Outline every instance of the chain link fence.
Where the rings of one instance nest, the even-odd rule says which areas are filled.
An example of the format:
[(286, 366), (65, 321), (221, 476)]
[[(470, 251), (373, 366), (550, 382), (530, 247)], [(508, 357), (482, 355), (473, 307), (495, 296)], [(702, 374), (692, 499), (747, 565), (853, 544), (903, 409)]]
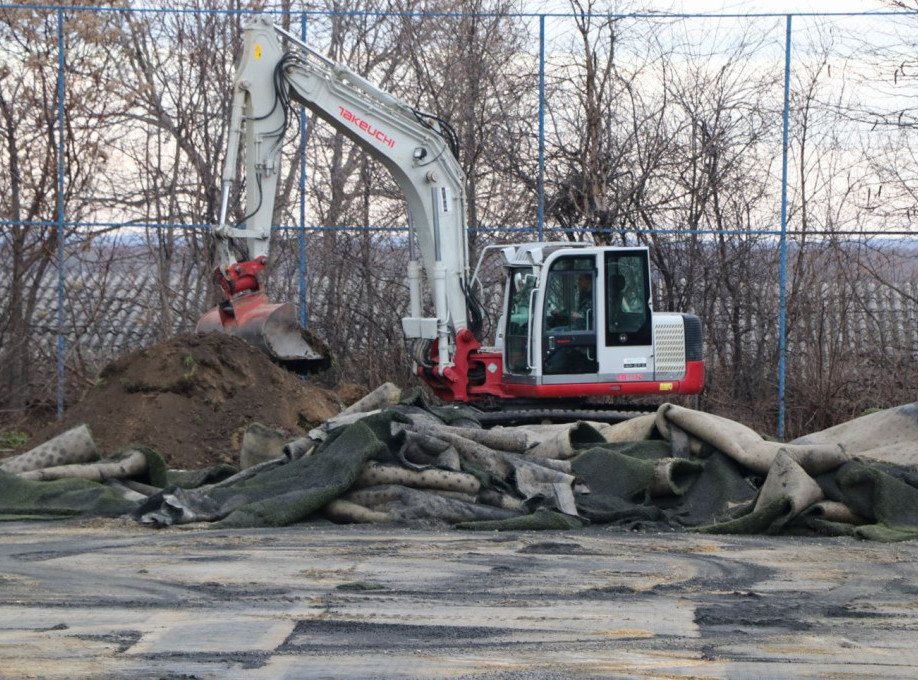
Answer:
[[(546, 239), (649, 245), (653, 256), (656, 308), (696, 312), (705, 324), (709, 382), (704, 407), (791, 434), (910, 399), (916, 361), (916, 143), (915, 12), (814, 15), (662, 15), (616, 5), (592, 14), (521, 14), (508, 3), (457, 3), (435, 14), (410, 1), (399, 14), (364, 1), (349, 11), (299, 10), (286, 2), (259, 7), (321, 51), (411, 104), (441, 114), (456, 130), (468, 179), (471, 252), (495, 242)], [(217, 220), (230, 91), (244, 23), (257, 11), (245, 2), (226, 10), (191, 1), (171, 8), (0, 4), (0, 126), (4, 172), (0, 173), (0, 246), (4, 295), (0, 335), (0, 403), (13, 418), (34, 405), (51, 404), (60, 414), (113, 356), (191, 329), (212, 302), (210, 225)], [(399, 321), (408, 303), (403, 271), (407, 230), (404, 204), (388, 174), (313, 115), (299, 110), (286, 140), (268, 287), (273, 298), (297, 300), (302, 322), (327, 339), (341, 357), (330, 379), (406, 382), (410, 368), (401, 346)], [(484, 268), (481, 298), (494, 314), (501, 294), (498, 272)]]

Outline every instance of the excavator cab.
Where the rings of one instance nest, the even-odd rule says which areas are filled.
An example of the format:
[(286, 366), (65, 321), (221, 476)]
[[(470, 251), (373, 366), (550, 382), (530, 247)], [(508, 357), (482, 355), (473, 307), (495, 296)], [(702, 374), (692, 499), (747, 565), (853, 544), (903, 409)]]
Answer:
[(532, 244), (505, 250), (505, 265), (507, 273), (506, 304), (496, 348), (502, 353), (504, 372), (501, 388), (506, 396), (521, 397), (609, 396), (618, 394), (697, 393), (704, 383), (700, 323), (694, 315), (653, 312), (648, 249), (640, 247), (619, 248), (552, 244)]

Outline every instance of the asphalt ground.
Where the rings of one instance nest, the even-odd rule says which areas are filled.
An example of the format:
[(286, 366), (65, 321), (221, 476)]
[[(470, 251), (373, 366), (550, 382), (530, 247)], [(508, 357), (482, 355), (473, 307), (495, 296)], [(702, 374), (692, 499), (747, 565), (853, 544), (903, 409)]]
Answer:
[(627, 533), (602, 527), (562, 532), (469, 533), (443, 528), (314, 523), (281, 529), (224, 531), (195, 527), (154, 530), (126, 521), (4, 523), (0, 532), (0, 678), (460, 678), (464, 679), (645, 678), (918, 678), (918, 542), (882, 544), (832, 538), (705, 536), (682, 533)]

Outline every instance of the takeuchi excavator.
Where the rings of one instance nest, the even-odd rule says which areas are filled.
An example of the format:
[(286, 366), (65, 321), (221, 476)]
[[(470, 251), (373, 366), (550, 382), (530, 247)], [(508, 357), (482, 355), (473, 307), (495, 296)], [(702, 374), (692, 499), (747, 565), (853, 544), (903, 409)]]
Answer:
[[(483, 256), (497, 251), (506, 277), (502, 314), (492, 343), (486, 346), (479, 334), (483, 311), (473, 292), (478, 269), (470, 273), (467, 232), (465, 176), (458, 161), (455, 134), (444, 120), (406, 104), (313, 49), (262, 15), (246, 25), (243, 50), (236, 72), (219, 223), (215, 228), (218, 265), (215, 275), (226, 299), (202, 318), (197, 331), (221, 330), (245, 337), (280, 363), (300, 371), (327, 365), (327, 355), (298, 324), (292, 304), (271, 304), (262, 289), (258, 274), (266, 267), (284, 134), (294, 102), (310, 109), (382, 164), (394, 177), (407, 200), (409, 315), (402, 322), (405, 339), (417, 372), (442, 400), (460, 402), (700, 393), (704, 385), (701, 324), (696, 315), (653, 311), (648, 249), (641, 247), (602, 247), (577, 243), (535, 243), (487, 247)], [(227, 226), (227, 212), (242, 144), (245, 151), (246, 216), (242, 225)], [(238, 262), (231, 256), (230, 239), (244, 239), (249, 258)], [(429, 284), (433, 315), (424, 314), (422, 283)], [(287, 52), (282, 48), (281, 37), (300, 48)]]

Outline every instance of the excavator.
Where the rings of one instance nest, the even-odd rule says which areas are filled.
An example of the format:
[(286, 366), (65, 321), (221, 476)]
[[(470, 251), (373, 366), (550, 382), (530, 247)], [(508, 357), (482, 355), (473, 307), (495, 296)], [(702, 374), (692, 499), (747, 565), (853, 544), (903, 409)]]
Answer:
[[(272, 220), (284, 135), (295, 103), (308, 108), (389, 170), (407, 201), (409, 315), (402, 320), (404, 338), (416, 371), (438, 397), (447, 402), (515, 403), (644, 395), (699, 394), (705, 378), (701, 323), (695, 315), (655, 311), (652, 307), (650, 259), (648, 248), (550, 242), (486, 246), (481, 258), (497, 255), (506, 277), (502, 311), (492, 343), (484, 344), (480, 335), (484, 312), (475, 294), (481, 262), (471, 272), (468, 251), (465, 176), (459, 162), (456, 135), (445, 120), (404, 103), (347, 68), (321, 54), (265, 16), (257, 16), (245, 26), (243, 48), (235, 75), (219, 224), (214, 227), (217, 264), (215, 275), (224, 300), (199, 320), (197, 331), (223, 331), (241, 336), (262, 349), (277, 362), (299, 372), (327, 367), (327, 353), (298, 323), (292, 303), (271, 304), (258, 277), (268, 261)], [(228, 204), (237, 178), (240, 147), (244, 147), (246, 217), (234, 227), (227, 224)], [(247, 244), (248, 258), (235, 262), (230, 245), (235, 238)], [(433, 313), (424, 314), (423, 282), (428, 284)], [(296, 46), (292, 52), (283, 50), (282, 38)]]

